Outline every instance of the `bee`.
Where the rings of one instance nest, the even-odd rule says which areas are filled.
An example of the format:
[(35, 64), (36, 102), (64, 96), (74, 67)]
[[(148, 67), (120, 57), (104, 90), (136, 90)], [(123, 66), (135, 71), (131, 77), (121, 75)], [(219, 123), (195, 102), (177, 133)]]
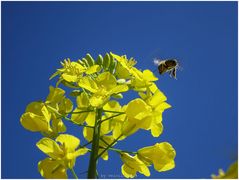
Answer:
[(161, 75), (167, 72), (170, 74), (170, 77), (174, 77), (174, 79), (178, 79), (176, 77), (176, 72), (179, 67), (179, 64), (177, 60), (175, 59), (167, 59), (163, 60), (155, 59), (154, 62), (154, 64), (158, 66), (158, 71), (160, 75)]

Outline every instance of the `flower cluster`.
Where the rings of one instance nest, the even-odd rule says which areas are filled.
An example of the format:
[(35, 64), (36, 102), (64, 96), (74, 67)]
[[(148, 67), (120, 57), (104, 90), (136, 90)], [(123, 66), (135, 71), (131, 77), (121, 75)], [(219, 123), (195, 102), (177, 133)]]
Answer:
[[(173, 147), (167, 142), (156, 143), (155, 145), (142, 148), (134, 152), (113, 148), (115, 144), (140, 130), (150, 131), (153, 137), (159, 137), (163, 130), (162, 115), (165, 110), (171, 107), (166, 101), (166, 96), (160, 91), (155, 83), (159, 79), (148, 69), (141, 71), (135, 67), (136, 61), (132, 58), (129, 59), (125, 56), (121, 56), (111, 53), (107, 53), (103, 58), (100, 54), (95, 61), (90, 54), (78, 61), (72, 61), (68, 59), (61, 63), (62, 67), (55, 72), (50, 78), (59, 77), (55, 88), (50, 85), (50, 92), (45, 101), (38, 101), (30, 103), (27, 107), (25, 112), (21, 117), (20, 121), (24, 128), (33, 132), (40, 132), (44, 137), (35, 145), (43, 152), (49, 156), (38, 163), (38, 168), (41, 175), (46, 178), (67, 178), (67, 169), (70, 169), (77, 179), (74, 169), (76, 158), (89, 152), (91, 152), (88, 171), (88, 178), (96, 178), (96, 166), (98, 158), (105, 160), (109, 159), (108, 152), (109, 150), (117, 152), (123, 163), (121, 169), (123, 175), (127, 178), (131, 178), (135, 177), (137, 172), (150, 177), (150, 172), (149, 167), (153, 165), (154, 169), (159, 172), (170, 170), (175, 167), (175, 160), (176, 153)], [(84, 145), (80, 145), (80, 140), (73, 135), (65, 134), (66, 130), (63, 120), (69, 121), (73, 124), (82, 127), (81, 131), (87, 143)], [(122, 105), (116, 100), (122, 97), (128, 90), (133, 90), (140, 96), (124, 105)], [(69, 99), (65, 97), (65, 91), (57, 86), (62, 85), (72, 89), (70, 95), (75, 98), (75, 107), (73, 107), (73, 102)], [(91, 149), (85, 147), (92, 144)]]
[(210, 176), (214, 179), (238, 179), (238, 161), (234, 161), (236, 162), (233, 162), (227, 170), (225, 173), (222, 169), (219, 169), (218, 172), (219, 174), (217, 175), (213, 174)]

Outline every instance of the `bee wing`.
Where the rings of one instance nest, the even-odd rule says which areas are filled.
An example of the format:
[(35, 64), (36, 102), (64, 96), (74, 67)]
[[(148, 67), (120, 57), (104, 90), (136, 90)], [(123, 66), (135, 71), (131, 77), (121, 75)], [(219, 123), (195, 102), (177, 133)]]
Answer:
[(158, 66), (160, 62), (160, 59), (154, 58), (153, 60), (154, 64)]

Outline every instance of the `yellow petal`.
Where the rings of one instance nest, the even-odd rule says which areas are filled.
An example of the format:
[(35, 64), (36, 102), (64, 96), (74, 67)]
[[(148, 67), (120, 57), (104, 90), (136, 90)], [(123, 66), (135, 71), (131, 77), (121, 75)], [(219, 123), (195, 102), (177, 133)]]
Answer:
[(121, 92), (125, 92), (129, 90), (128, 86), (126, 85), (118, 85), (116, 86), (110, 90), (110, 94), (117, 94)]
[(71, 100), (67, 98), (64, 98), (59, 105), (59, 113), (65, 115), (63, 114), (70, 113), (71, 112), (73, 108), (73, 104)]
[(116, 67), (115, 75), (118, 77), (116, 78), (129, 79), (130, 77), (129, 69), (124, 67), (120, 64), (118, 63)]
[[(118, 101), (113, 100), (111, 101), (110, 101), (104, 105), (103, 109), (106, 110), (110, 110), (113, 111), (111, 110), (121, 112), (120, 109), (121, 111), (121, 107)], [(114, 114), (112, 113), (111, 112), (109, 116)]]
[(82, 92), (79, 97), (78, 95), (76, 100), (77, 104), (77, 107), (80, 108), (85, 108), (89, 106), (89, 100), (88, 95), (84, 92)]
[(88, 90), (91, 92), (95, 93), (96, 92), (97, 92), (98, 87), (95, 81), (88, 77), (84, 77), (80, 79), (78, 83), (79, 86)]
[(66, 134), (63, 134), (59, 135), (56, 139), (56, 141), (61, 143), (63, 146), (63, 143), (65, 147), (67, 152), (71, 152), (75, 150), (79, 145), (80, 144), (80, 140), (76, 137), (72, 135)]
[(163, 130), (163, 126), (162, 123), (158, 123), (158, 124), (153, 123), (151, 126), (151, 133), (153, 137), (159, 137), (161, 134)]
[(129, 102), (127, 107), (126, 110), (126, 114), (128, 118), (133, 118), (137, 115), (141, 113), (149, 110), (149, 108), (147, 104), (141, 99), (138, 98)]
[(67, 153), (66, 159), (67, 157), (68, 161), (70, 159), (74, 159), (78, 157), (79, 156), (86, 154), (88, 151), (89, 153), (89, 149), (84, 147), (85, 148), (80, 148), (76, 151), (71, 153)]
[(54, 141), (52, 139), (48, 138), (44, 137), (46, 138), (43, 138), (39, 141), (38, 141), (36, 145), (40, 150), (54, 159), (56, 159), (61, 158), (61, 157), (63, 154), (63, 152), (59, 145)]
[(85, 120), (87, 124), (87, 125), (92, 126), (96, 125), (95, 124), (95, 116), (96, 116), (95, 112), (89, 112), (85, 119)]
[(152, 93), (155, 93), (158, 89), (157, 85), (156, 84), (152, 82), (152, 83), (149, 88)]
[[(105, 151), (101, 156), (102, 159), (106, 161), (108, 160), (109, 156), (108, 155), (108, 151)], [(99, 149), (98, 155), (102, 153), (103, 151), (103, 149)]]
[(158, 89), (157, 91), (156, 89), (156, 91), (152, 97), (149, 103), (149, 105), (152, 105), (150, 106), (155, 107), (159, 104), (167, 100), (166, 96)]
[(158, 78), (154, 76), (153, 72), (147, 69), (143, 71), (143, 76), (146, 81), (154, 81), (158, 80)]
[(176, 153), (174, 149), (170, 144), (166, 142), (161, 142), (163, 143), (157, 143), (153, 146), (145, 147), (139, 150), (138, 151), (139, 155), (144, 157), (145, 158), (150, 160), (153, 162), (155, 170), (160, 171), (158, 172), (165, 171), (166, 171), (174, 168), (175, 166), (174, 159), (176, 155)]
[(64, 97), (65, 91), (63, 89), (59, 88), (55, 88), (52, 86), (50, 86), (49, 89), (50, 92), (46, 100), (46, 103), (57, 103), (61, 101)]
[(54, 117), (53, 116), (52, 123), (52, 128), (56, 135), (57, 135), (59, 134), (57, 133), (64, 132), (66, 131), (66, 127), (61, 119)]
[(78, 78), (76, 74), (70, 75), (72, 74), (63, 73), (62, 76), (62, 78), (68, 82), (77, 82)]
[(43, 177), (49, 179), (65, 179), (69, 178), (67, 177), (66, 168), (62, 165), (58, 162), (60, 161), (53, 160), (49, 158), (46, 158), (38, 163), (38, 170)]
[(99, 95), (95, 94), (90, 98), (90, 102), (91, 106), (98, 108), (102, 108), (100, 107), (104, 106), (105, 102), (106, 104), (107, 102), (110, 98), (110, 96), (106, 94), (107, 95)]
[(28, 105), (26, 109), (26, 112), (30, 112), (34, 114), (42, 116), (43, 115), (41, 110), (42, 110), (43, 105), (44, 107), (44, 103), (40, 101), (38, 102), (33, 102)]
[[(100, 130), (102, 135), (107, 134), (112, 130), (111, 123), (112, 125), (112, 121), (115, 119), (112, 119), (104, 121), (101, 123), (101, 127)], [(105, 119), (107, 118), (103, 117), (101, 118)]]
[(49, 122), (44, 118), (46, 117), (36, 115), (32, 113), (28, 112), (26, 113), (25, 113), (21, 116), (20, 121), (22, 125), (24, 128), (33, 132), (37, 132), (41, 131), (46, 132), (51, 130), (50, 127)]
[(115, 87), (117, 84), (116, 78), (109, 72), (105, 72), (101, 74), (97, 77), (97, 79), (96, 80), (99, 87), (103, 87), (102, 86), (109, 90), (111, 90), (111, 88)]
[(88, 142), (92, 140), (93, 136), (93, 129), (88, 127), (84, 127), (83, 130), (83, 135), (84, 137)]
[(167, 104), (169, 103), (163, 102), (162, 103), (158, 105), (155, 109), (155, 111), (162, 112), (160, 113), (165, 112), (163, 111), (171, 107), (171, 105)]
[(148, 168), (144, 163), (144, 162), (137, 158), (139, 157), (135, 156), (130, 156), (129, 154), (125, 153), (121, 153), (121, 158), (124, 163), (121, 170), (122, 170), (122, 174), (126, 177), (132, 178), (135, 177), (137, 171), (146, 176), (150, 176), (150, 172)]
[(101, 70), (99, 69), (101, 69), (99, 65), (94, 65), (92, 66), (91, 66), (86, 70), (86, 74), (92, 74), (97, 72)]
[(134, 178), (136, 175), (136, 171), (132, 168), (128, 166), (125, 164), (124, 163), (121, 167), (121, 171), (123, 175), (127, 178)]
[(71, 116), (71, 120), (77, 123), (78, 124), (83, 124), (85, 120), (89, 113), (90, 112), (76, 113), (79, 112), (87, 110), (86, 108), (79, 108), (81, 109), (77, 108), (73, 111), (73, 112)]
[(47, 106), (43, 106), (41, 110), (43, 115), (44, 116), (46, 121), (49, 122), (50, 122), (51, 116), (51, 114), (46, 107)]

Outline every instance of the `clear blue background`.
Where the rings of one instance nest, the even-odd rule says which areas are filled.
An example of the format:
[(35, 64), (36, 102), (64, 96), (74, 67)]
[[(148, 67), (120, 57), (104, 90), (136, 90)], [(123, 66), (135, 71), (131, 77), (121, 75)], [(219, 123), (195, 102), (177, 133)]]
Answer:
[[(141, 147), (159, 142), (167, 141), (171, 143), (177, 151), (176, 162), (176, 169), (158, 174), (151, 166), (151, 178), (209, 178), (212, 173), (217, 173), (219, 168), (226, 169), (237, 157), (237, 48), (237, 2), (73, 2), (69, 3), (61, 2), (2, 2), (2, 160), (2, 178), (40, 178), (36, 164), (47, 156), (36, 148), (35, 144), (42, 136), (38, 133), (33, 133), (26, 130), (21, 126), (19, 120), (29, 102), (40, 100), (44, 100), (48, 94), (48, 85), (55, 85), (55, 80), (49, 81), (50, 76), (60, 65), (60, 61), (68, 57), (75, 61), (89, 52), (93, 57), (111, 51), (118, 54), (126, 54), (137, 59), (137, 68), (156, 70), (157, 67), (153, 65), (153, 58), (178, 58), (184, 70), (178, 72), (178, 80), (174, 80), (166, 74), (162, 76), (156, 73), (159, 78), (156, 85), (168, 96), (168, 101), (173, 107), (164, 113), (164, 133), (158, 138), (152, 138), (149, 132), (141, 131), (128, 138), (125, 142), (118, 143), (117, 147), (134, 151)], [(122, 163), (117, 154), (110, 152), (110, 160), (106, 162), (100, 160), (98, 167), (100, 177), (122, 177), (120, 168)], [(87, 174), (79, 174), (87, 170), (89, 155), (78, 159), (75, 169), (80, 178), (84, 178)], [(68, 132), (81, 138), (84, 144), (80, 127), (72, 127), (68, 124)], [(133, 96), (128, 96), (123, 103), (127, 103)], [(146, 178), (138, 174), (138, 178)]]

